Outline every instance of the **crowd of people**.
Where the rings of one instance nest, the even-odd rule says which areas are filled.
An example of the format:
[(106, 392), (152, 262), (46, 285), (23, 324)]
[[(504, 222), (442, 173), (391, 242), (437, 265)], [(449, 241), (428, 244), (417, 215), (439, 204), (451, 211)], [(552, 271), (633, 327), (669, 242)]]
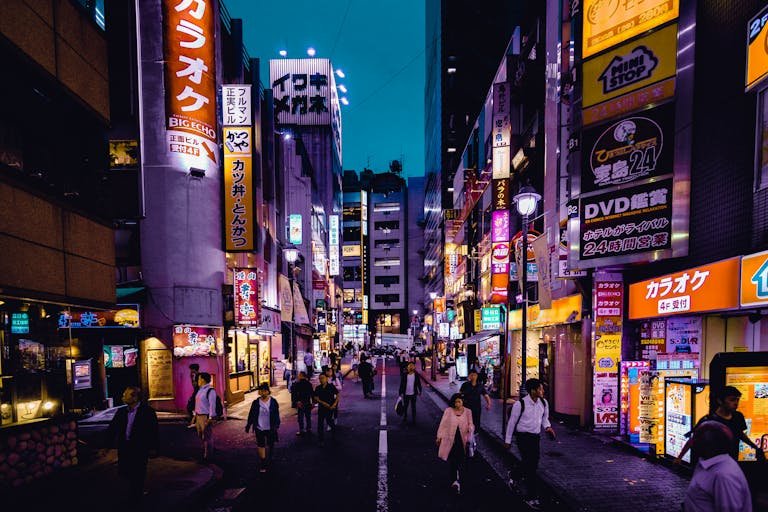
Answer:
[[(737, 463), (741, 442), (756, 450), (758, 460), (765, 460), (763, 450), (746, 435), (747, 426), (744, 416), (738, 410), (741, 393), (736, 387), (727, 386), (714, 395), (714, 408), (698, 422), (689, 434), (690, 439), (675, 462), (679, 463), (688, 450), (693, 450), (694, 473), (686, 494), (684, 512), (736, 511), (751, 512), (750, 490), (746, 477)], [(361, 383), (363, 398), (373, 399), (375, 367), (366, 351), (352, 351), (348, 373), (343, 375), (341, 369), (341, 355), (331, 352), (323, 362), (316, 386), (311, 383), (311, 364), (290, 379), (291, 406), (297, 411), (298, 427), (297, 436), (312, 436), (312, 411), (316, 409), (316, 433), (318, 445), (323, 446), (327, 431), (335, 440), (342, 386), (345, 379)], [(450, 399), (438, 425), (436, 437), (437, 456), (446, 462), (450, 488), (460, 494), (467, 467), (467, 459), (474, 456), (483, 406), (490, 410), (492, 402), (480, 378), (478, 365), (471, 365), (467, 379)], [(531, 510), (540, 509), (541, 488), (537, 474), (542, 432), (554, 440), (556, 436), (549, 419), (549, 407), (542, 382), (536, 378), (525, 381), (526, 395), (513, 404), (507, 422), (505, 445), (509, 449), (514, 440), (520, 455), (520, 464), (510, 475), (509, 485), (520, 491)], [(117, 448), (119, 473), (127, 482), (131, 500), (141, 500), (149, 457), (157, 453), (158, 422), (156, 413), (142, 398), (141, 389), (132, 386), (127, 388), (122, 397), (125, 407), (119, 408), (107, 430), (108, 446)], [(211, 384), (211, 374), (199, 371), (198, 365), (189, 365), (193, 392), (188, 403), (189, 427), (194, 428), (200, 440), (203, 460), (209, 460), (214, 450), (214, 423), (224, 415), (221, 398)], [(270, 385), (265, 382), (257, 386), (258, 397), (251, 404), (245, 427), (246, 434), (252, 430), (255, 436), (260, 473), (268, 472), (281, 423), (280, 403), (271, 395)], [(416, 372), (416, 355), (402, 351), (394, 354), (400, 373), (396, 410), (404, 423), (416, 424), (417, 402), (423, 391), (422, 377)]]

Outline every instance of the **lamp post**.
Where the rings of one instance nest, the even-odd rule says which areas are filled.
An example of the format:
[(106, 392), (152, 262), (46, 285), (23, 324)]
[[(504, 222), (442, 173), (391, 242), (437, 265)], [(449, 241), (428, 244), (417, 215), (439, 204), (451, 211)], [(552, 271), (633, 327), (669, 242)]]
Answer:
[(528, 245), (527, 241), (529, 217), (536, 212), (538, 201), (542, 198), (529, 184), (521, 188), (519, 192), (514, 198), (515, 205), (518, 212), (522, 218), (522, 268), (521, 272), (522, 280), (521, 292), (523, 305), (522, 310), (521, 356), (521, 384), (518, 397), (522, 398), (525, 393), (525, 387), (527, 364), (527, 307), (528, 303), (527, 298), (527, 251)]
[[(293, 290), (295, 279), (295, 273), (297, 269), (295, 265), (299, 255), (298, 250), (294, 247), (291, 246), (284, 249), (284, 254), (289, 266), (290, 286), (291, 288), (290, 293), (293, 298)], [(294, 332), (294, 319), (295, 305), (294, 303), (291, 313), (289, 348), (293, 368), (291, 377), (292, 379), (296, 378), (298, 361), (296, 361), (297, 353)]]
[(435, 306), (434, 302), (437, 297), (437, 292), (430, 292), (430, 298), (432, 301), (432, 322), (430, 328), (430, 340), (432, 349), (431, 362), (431, 374), (430, 376), (432, 381), (436, 381), (437, 350), (435, 340), (435, 329), (436, 315)]

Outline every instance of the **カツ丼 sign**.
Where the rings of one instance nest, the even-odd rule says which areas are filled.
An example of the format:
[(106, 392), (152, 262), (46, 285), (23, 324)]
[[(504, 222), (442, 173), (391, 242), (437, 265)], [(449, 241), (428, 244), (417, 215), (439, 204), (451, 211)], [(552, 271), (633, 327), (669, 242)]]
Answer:
[(224, 127), (224, 197), (225, 249), (230, 252), (239, 251), (253, 251), (254, 245), (256, 224), (254, 220), (252, 157), (252, 128), (248, 127)]

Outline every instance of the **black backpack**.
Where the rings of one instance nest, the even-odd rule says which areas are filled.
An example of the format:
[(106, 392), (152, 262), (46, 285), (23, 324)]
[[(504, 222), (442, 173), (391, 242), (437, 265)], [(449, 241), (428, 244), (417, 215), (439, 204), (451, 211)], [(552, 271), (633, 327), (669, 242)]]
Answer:
[(215, 413), (215, 418), (219, 418), (223, 417), (223, 404), (220, 397), (215, 391), (213, 388), (209, 389), (206, 399), (207, 398), (208, 398), (211, 391), (215, 393), (216, 398)]
[[(516, 422), (513, 429), (513, 434), (517, 432), (517, 428), (520, 421), (525, 411), (525, 403), (524, 399), (520, 399), (521, 409), (520, 415), (516, 421)], [(546, 400), (542, 397), (541, 399), (546, 410), (547, 408), (548, 410), (548, 404)]]

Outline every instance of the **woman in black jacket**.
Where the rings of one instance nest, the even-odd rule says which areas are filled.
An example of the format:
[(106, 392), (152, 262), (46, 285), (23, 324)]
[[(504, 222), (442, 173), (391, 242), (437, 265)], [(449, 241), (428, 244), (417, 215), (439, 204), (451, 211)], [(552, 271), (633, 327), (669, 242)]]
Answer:
[(279, 406), (276, 400), (269, 395), (271, 395), (269, 384), (265, 382), (259, 385), (258, 390), (259, 398), (253, 401), (251, 405), (245, 430), (247, 434), (252, 426), (257, 439), (257, 444), (260, 462), (260, 472), (264, 474), (267, 470), (267, 447), (269, 447), (269, 458), (271, 459), (274, 443), (278, 440), (277, 432), (280, 425), (280, 421)]

